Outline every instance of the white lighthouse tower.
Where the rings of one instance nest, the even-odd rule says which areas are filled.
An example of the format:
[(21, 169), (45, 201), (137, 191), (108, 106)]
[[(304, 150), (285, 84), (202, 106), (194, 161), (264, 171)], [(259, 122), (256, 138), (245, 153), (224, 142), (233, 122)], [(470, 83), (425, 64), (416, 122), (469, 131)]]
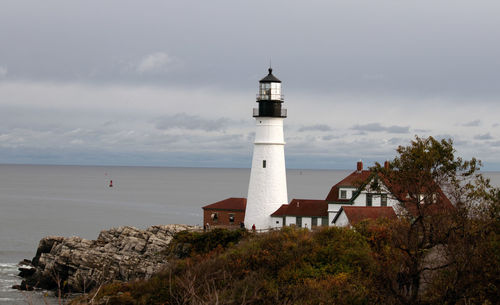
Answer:
[(283, 121), (287, 114), (286, 109), (282, 108), (283, 98), (281, 91), (281, 81), (272, 74), (272, 69), (269, 67), (269, 74), (260, 81), (257, 99), (259, 107), (253, 109), (253, 116), (256, 120), (256, 131), (252, 163), (245, 216), (244, 224), (249, 230), (254, 224), (257, 229), (265, 229), (273, 227), (270, 215), (274, 212), (283, 204), (288, 204), (284, 149)]

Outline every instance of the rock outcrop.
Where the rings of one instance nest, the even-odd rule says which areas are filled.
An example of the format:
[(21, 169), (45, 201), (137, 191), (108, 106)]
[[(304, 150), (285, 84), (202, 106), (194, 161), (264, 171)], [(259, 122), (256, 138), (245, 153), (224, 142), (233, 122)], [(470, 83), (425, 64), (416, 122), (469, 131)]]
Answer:
[(103, 231), (99, 235), (97, 240), (89, 240), (78, 237), (66, 237), (50, 236), (43, 238), (40, 242), (35, 256), (31, 261), (25, 260), (19, 263), (20, 276), (25, 278), (21, 284), (14, 286), (14, 288), (30, 290), (34, 288), (51, 289), (61, 289), (65, 291), (78, 292), (87, 291), (103, 283), (114, 281), (127, 281), (135, 279), (149, 278), (152, 274), (160, 270), (166, 263), (166, 256), (163, 252), (170, 242), (175, 233), (186, 230), (198, 230), (198, 227), (185, 225), (159, 225), (142, 230), (132, 227), (121, 227)]

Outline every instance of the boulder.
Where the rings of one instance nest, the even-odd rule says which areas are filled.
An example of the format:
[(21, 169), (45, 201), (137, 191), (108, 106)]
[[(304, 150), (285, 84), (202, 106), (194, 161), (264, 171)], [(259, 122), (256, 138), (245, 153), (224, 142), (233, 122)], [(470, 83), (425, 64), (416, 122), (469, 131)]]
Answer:
[(160, 270), (166, 263), (166, 256), (163, 252), (177, 232), (187, 230), (200, 230), (200, 227), (185, 225), (157, 225), (144, 230), (131, 227), (122, 227), (101, 231), (96, 240), (89, 240), (78, 237), (69, 237), (49, 236), (40, 240), (35, 257), (31, 261), (25, 260), (19, 263), (20, 276), (24, 278), (21, 284), (13, 287), (22, 290), (35, 288), (48, 289), (60, 289), (67, 292), (85, 292), (103, 283), (115, 281), (127, 281), (137, 279), (147, 279)]

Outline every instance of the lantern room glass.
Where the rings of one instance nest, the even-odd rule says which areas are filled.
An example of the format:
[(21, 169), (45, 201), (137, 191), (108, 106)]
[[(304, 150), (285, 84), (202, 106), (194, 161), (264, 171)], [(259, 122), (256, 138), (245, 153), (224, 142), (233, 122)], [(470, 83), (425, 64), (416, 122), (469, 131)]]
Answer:
[(258, 100), (282, 100), (281, 89), (281, 83), (260, 83), (259, 94)]

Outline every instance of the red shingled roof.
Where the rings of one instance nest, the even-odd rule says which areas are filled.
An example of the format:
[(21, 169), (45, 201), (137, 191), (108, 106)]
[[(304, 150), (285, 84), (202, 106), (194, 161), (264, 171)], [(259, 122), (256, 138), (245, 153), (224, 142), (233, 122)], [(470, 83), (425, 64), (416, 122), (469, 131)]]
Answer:
[[(390, 181), (390, 177), (383, 177), (383, 182), (389, 189), (392, 194), (405, 208), (408, 212), (414, 216), (422, 214), (429, 214), (446, 213), (451, 211), (455, 208), (449, 199), (438, 184), (434, 181), (430, 181), (426, 183), (416, 184), (412, 192), (415, 197), (415, 193), (419, 193), (418, 189), (420, 189), (420, 193), (430, 197), (424, 199), (423, 203), (416, 203), (415, 198), (411, 199), (409, 197), (409, 191), (396, 182)], [(397, 175), (397, 172), (392, 173)]]
[(288, 204), (283, 205), (270, 216), (292, 216), (319, 217), (328, 216), (328, 205), (325, 200), (298, 199), (294, 199)]
[[(353, 187), (358, 188), (369, 182), (372, 175), (372, 172), (368, 170), (362, 170), (360, 171), (355, 171), (335, 185), (331, 189), (325, 200), (328, 202), (348, 203), (356, 197), (352, 197), (349, 199), (339, 199), (339, 187)], [(426, 213), (430, 213), (445, 212), (454, 209), (454, 207), (450, 201), (440, 188), (435, 182), (431, 182), (427, 187), (427, 191), (422, 188), (422, 193), (428, 193), (429, 189), (434, 191), (438, 197), (437, 198), (436, 202), (425, 205)], [(406, 198), (408, 193), (402, 186), (390, 181), (389, 177), (381, 177), (381, 181), (387, 186), (389, 190), (395, 198), (405, 205), (406, 209), (412, 214), (417, 215), (419, 209)]]
[(372, 173), (368, 170), (362, 170), (360, 171), (355, 171), (339, 182), (332, 187), (330, 191), (325, 200), (329, 202), (349, 202), (351, 199), (339, 199), (339, 187), (350, 187), (359, 188), (362, 184), (367, 182)]
[(280, 206), (280, 208), (270, 215), (273, 216), (283, 216), (287, 215), (286, 212), (288, 208), (288, 204), (284, 204)]
[(406, 199), (402, 200), (402, 204), (409, 213), (414, 216), (423, 215), (434, 215), (442, 213), (448, 213), (454, 210), (455, 208), (451, 202), (440, 188), (438, 187), (435, 194), (435, 199), (428, 200), (428, 202), (423, 204), (417, 203), (411, 201)]
[(344, 211), (351, 225), (355, 224), (363, 220), (370, 219), (386, 218), (390, 219), (394, 219), (397, 217), (392, 207), (375, 207), (353, 206), (342, 206), (341, 211), (339, 211), (339, 215)]
[(224, 210), (241, 211), (245, 211), (247, 199), (245, 198), (237, 198), (231, 197), (215, 203), (204, 206), (203, 209), (218, 210)]

